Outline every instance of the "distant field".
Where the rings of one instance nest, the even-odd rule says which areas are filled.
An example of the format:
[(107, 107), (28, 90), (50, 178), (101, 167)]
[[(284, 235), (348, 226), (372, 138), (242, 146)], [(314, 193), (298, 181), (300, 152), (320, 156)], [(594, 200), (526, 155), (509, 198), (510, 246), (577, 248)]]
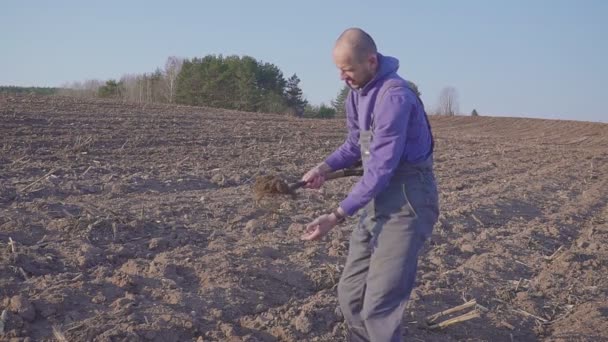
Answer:
[[(314, 120), (186, 106), (124, 104), (110, 101), (0, 94), (0, 311), (5, 309), (2, 340), (29, 337), (36, 341), (53, 339), (53, 328), (71, 341), (343, 341), (344, 327), (336, 299), (336, 287), (347, 251), (348, 238), (356, 218), (335, 229), (322, 243), (301, 242), (302, 226), (344, 198), (356, 179), (331, 180), (322, 191), (299, 190), (296, 198), (278, 197), (255, 202), (250, 191), (256, 176), (275, 173), (293, 182), (341, 143), (345, 132), (343, 120)], [(608, 124), (513, 118), (469, 117), (431, 117), (437, 144), (435, 162), (440, 189), (441, 218), (422, 256), (415, 290), (404, 320), (410, 341), (608, 341)], [(483, 306), (481, 317), (434, 331), (422, 328), (425, 317), (473, 299)]]

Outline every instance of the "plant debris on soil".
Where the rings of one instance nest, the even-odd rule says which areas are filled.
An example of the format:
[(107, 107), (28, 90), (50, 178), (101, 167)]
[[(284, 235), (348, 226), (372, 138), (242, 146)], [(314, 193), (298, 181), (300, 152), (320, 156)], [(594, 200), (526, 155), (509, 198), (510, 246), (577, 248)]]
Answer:
[[(140, 104), (50, 96), (0, 95), (0, 341), (197, 341), (345, 341), (345, 324), (336, 299), (336, 289), (348, 250), (349, 237), (358, 221), (355, 217), (334, 228), (321, 242), (301, 241), (305, 225), (343, 200), (358, 178), (350, 177), (330, 181), (317, 191), (302, 190), (296, 199), (280, 196), (255, 201), (255, 179), (262, 176), (261, 190), (282, 192), (286, 186), (268, 175), (296, 175), (316, 165), (345, 140), (344, 120), (320, 120), (177, 105)], [(415, 288), (403, 316), (408, 341), (604, 341), (608, 339), (608, 124), (519, 118), (431, 116), (436, 142), (435, 167), (439, 186), (441, 214), (432, 236), (421, 252)], [(427, 317), (436, 317), (437, 329), (426, 329)]]

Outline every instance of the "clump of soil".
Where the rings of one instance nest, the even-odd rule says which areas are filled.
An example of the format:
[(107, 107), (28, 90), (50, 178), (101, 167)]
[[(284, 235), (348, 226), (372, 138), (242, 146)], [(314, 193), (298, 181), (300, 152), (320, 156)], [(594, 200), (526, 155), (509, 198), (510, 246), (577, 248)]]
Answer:
[(254, 196), (256, 200), (260, 199), (265, 196), (275, 194), (289, 194), (294, 195), (293, 191), (289, 187), (289, 186), (285, 181), (278, 177), (273, 175), (265, 175), (263, 176), (257, 177), (255, 183), (253, 187)]

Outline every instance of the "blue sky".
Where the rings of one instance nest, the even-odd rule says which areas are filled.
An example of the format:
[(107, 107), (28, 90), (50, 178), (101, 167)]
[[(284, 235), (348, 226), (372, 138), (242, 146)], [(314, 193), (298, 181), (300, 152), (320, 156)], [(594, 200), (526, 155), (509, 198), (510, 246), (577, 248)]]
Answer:
[(400, 74), (418, 84), (427, 108), (434, 108), (442, 87), (453, 86), (458, 90), (461, 112), (469, 114), (474, 107), (481, 115), (538, 117), (608, 122), (608, 106), (601, 99), (607, 96), (608, 62), (608, 1), (597, 0), (515, 1), (355, 1), (176, 1), (26, 1), (4, 0), (0, 6), (0, 85), (58, 86), (65, 82), (117, 78), (126, 73), (150, 72), (163, 65), (168, 56), (199, 57), (209, 54), (246, 55), (275, 64), (288, 76), (297, 72), (306, 98), (314, 104), (327, 103), (336, 95), (341, 86), (338, 72), (332, 61), (331, 52), (335, 39), (346, 27), (361, 27), (373, 36), (381, 53), (400, 58)]

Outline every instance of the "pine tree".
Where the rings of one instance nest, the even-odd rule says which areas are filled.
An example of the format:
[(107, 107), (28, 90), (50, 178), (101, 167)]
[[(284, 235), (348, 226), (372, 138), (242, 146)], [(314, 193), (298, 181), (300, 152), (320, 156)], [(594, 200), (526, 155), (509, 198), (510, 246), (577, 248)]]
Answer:
[(338, 117), (345, 117), (346, 115), (345, 103), (351, 88), (346, 85), (344, 85), (342, 89), (339, 92), (336, 98), (336, 99), (331, 101), (331, 104), (335, 111), (335, 116)]
[(307, 101), (303, 98), (303, 94), (301, 89), (299, 86), (300, 80), (295, 73), (287, 80), (285, 92), (285, 97), (287, 106), (293, 110), (296, 116), (301, 117), (303, 116)]
[(105, 85), (99, 88), (98, 91), (98, 96), (104, 98), (116, 98), (120, 96), (120, 87), (121, 85), (115, 80), (108, 80)]
[(478, 111), (477, 113), (476, 109), (473, 109), (472, 114), (471, 112), (471, 116), (479, 116)]
[(318, 114), (317, 114), (319, 118), (334, 118), (336, 114), (336, 110), (333, 107), (329, 106), (326, 105), (322, 103), (319, 107), (318, 110)]

